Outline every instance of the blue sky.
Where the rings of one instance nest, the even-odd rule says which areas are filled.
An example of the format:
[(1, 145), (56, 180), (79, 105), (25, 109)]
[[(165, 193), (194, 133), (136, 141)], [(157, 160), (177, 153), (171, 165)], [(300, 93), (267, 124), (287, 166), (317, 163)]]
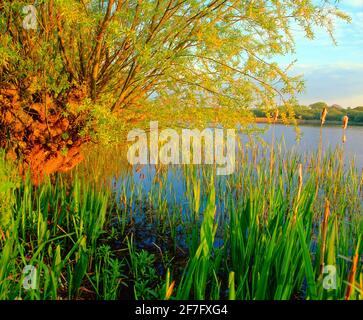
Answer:
[(306, 92), (298, 98), (301, 103), (308, 104), (319, 101), (325, 101), (330, 104), (337, 104), (347, 107), (363, 106), (363, 0), (341, 0), (339, 7), (350, 15), (353, 23), (349, 24), (340, 21), (336, 23), (335, 37), (338, 43), (336, 47), (332, 42), (329, 36), (321, 30), (317, 30), (316, 39), (312, 41), (306, 39), (299, 33), (296, 34), (296, 56), (288, 58), (298, 60), (295, 66), (294, 73), (303, 74), (306, 82)]

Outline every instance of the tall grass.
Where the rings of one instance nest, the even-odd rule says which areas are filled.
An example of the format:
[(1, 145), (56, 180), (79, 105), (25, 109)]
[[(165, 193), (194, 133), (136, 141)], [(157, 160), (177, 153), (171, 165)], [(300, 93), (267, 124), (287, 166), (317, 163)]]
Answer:
[[(234, 175), (224, 177), (216, 177), (212, 166), (147, 167), (123, 170), (115, 167), (116, 176), (100, 174), (115, 155), (98, 154), (94, 162), (90, 159), (69, 176), (60, 175), (35, 188), (29, 179), (21, 181), (11, 173), (15, 169), (1, 156), (0, 173), (2, 179), (0, 185), (1, 225), (0, 234), (0, 299), (229, 299), (255, 300), (264, 299), (358, 299), (363, 297), (362, 248), (363, 225), (362, 194), (362, 177), (352, 163), (346, 170), (339, 156), (339, 149), (320, 154), (300, 155), (284, 152), (278, 147), (274, 149), (273, 166), (269, 161), (269, 149), (252, 146), (249, 151), (245, 146)], [(37, 267), (37, 289), (25, 290), (23, 268), (28, 265)], [(336, 287), (328, 286), (330, 277), (336, 269)], [(320, 170), (315, 167), (319, 158)]]
[[(17, 189), (13, 190), (13, 200), (12, 213), (6, 224), (2, 222), (1, 229), (6, 230), (0, 240), (1, 253), (0, 258), (0, 299), (39, 299), (78, 298), (82, 292), (92, 291), (86, 288), (95, 286), (95, 297), (110, 297), (110, 292), (102, 292), (100, 287), (105, 284), (94, 278), (93, 270), (100, 270), (101, 266), (106, 261), (99, 261), (95, 258), (99, 249), (97, 242), (104, 230), (108, 207), (109, 194), (102, 192), (97, 192), (91, 186), (76, 177), (72, 186), (66, 185), (60, 177), (53, 185), (49, 180), (37, 188), (33, 187), (28, 178)], [(36, 267), (36, 290), (25, 290), (23, 283), (27, 274), (22, 272), (26, 266)]]

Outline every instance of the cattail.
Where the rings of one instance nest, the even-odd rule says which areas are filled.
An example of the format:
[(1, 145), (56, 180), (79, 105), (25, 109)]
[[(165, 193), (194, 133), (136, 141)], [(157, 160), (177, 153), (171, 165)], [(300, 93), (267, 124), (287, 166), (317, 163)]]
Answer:
[(296, 221), (299, 204), (300, 199), (302, 190), (303, 182), (303, 168), (302, 164), (299, 164), (298, 173), (298, 191), (297, 195), (296, 204), (294, 212), (293, 220), (294, 224)]
[(299, 164), (298, 175), (298, 200), (300, 200), (301, 193), (302, 189), (303, 181), (303, 168), (302, 164)]
[(345, 144), (347, 140), (346, 135), (345, 133), (348, 126), (349, 118), (348, 116), (344, 116), (342, 121), (343, 123), (343, 137), (342, 141), (344, 145)]
[(342, 140), (343, 144), (345, 144), (347, 140), (346, 135), (347, 134), (343, 134), (343, 136)]
[(326, 247), (326, 239), (328, 223), (328, 219), (330, 215), (330, 203), (328, 199), (326, 199), (324, 214), (324, 216), (322, 224), (322, 239), (320, 255), (320, 274), (323, 274), (324, 267), (324, 263)]
[(326, 117), (328, 112), (327, 108), (324, 108), (321, 115), (321, 125), (325, 125), (324, 124), (326, 120)]
[(165, 299), (165, 300), (169, 300), (173, 292), (174, 287), (175, 285), (175, 281), (173, 281), (169, 287), (169, 289), (168, 287), (166, 292)]
[(344, 116), (343, 119), (343, 130), (346, 130), (348, 126), (349, 118), (348, 116)]
[(359, 258), (358, 252), (355, 253), (353, 260), (352, 268), (349, 275), (347, 291), (346, 294), (345, 299), (348, 300), (350, 299), (352, 294), (354, 290), (355, 282), (355, 280), (357, 269)]
[(303, 178), (303, 168), (302, 164), (299, 164), (298, 178), (299, 188), (299, 190), (301, 186), (302, 188)]
[(280, 110), (276, 109), (274, 114), (274, 118), (273, 119), (274, 123), (276, 123), (278, 119), (279, 115), (279, 111)]

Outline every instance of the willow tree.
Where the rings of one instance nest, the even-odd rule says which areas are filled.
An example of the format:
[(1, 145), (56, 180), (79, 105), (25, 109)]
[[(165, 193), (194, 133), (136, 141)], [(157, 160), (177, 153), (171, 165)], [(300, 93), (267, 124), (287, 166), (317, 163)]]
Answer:
[(24, 7), (32, 3), (16, 0), (8, 0), (0, 4), (1, 19), (0, 80), (0, 131), (1, 145), (30, 165), (35, 173), (70, 169), (81, 160), (78, 148), (89, 139), (89, 133), (97, 129), (93, 105), (101, 105), (104, 111), (123, 116), (122, 111), (132, 107), (140, 110), (151, 101), (156, 108), (172, 100), (188, 106), (217, 105), (221, 107), (246, 108), (253, 106), (266, 106), (273, 107), (276, 103), (288, 105), (296, 94), (304, 88), (301, 79), (290, 77), (287, 70), (273, 62), (276, 56), (292, 53), (295, 47), (292, 29), (299, 27), (307, 38), (313, 38), (315, 26), (325, 28), (330, 35), (333, 31), (334, 18), (349, 19), (333, 5), (337, 1), (323, 1), (319, 4), (312, 0), (137, 0), (38, 0), (35, 5), (36, 21), (33, 7)]

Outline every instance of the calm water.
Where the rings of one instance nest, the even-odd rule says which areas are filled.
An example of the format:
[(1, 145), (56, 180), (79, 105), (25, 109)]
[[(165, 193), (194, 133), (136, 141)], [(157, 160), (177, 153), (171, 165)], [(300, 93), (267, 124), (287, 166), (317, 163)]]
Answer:
[[(130, 172), (125, 176), (114, 177), (114, 190), (116, 194), (116, 199), (120, 199), (121, 191), (126, 189), (126, 193), (129, 195), (135, 191), (134, 199), (145, 199), (154, 198), (160, 196), (166, 205), (164, 209), (167, 212), (173, 208), (179, 208), (185, 218), (190, 210), (190, 194), (186, 189), (185, 176), (180, 167), (170, 166), (167, 172), (167, 177), (163, 184), (163, 188), (152, 191), (152, 187), (155, 183), (156, 170), (154, 166), (149, 165), (141, 168), (134, 167), (132, 173)], [(315, 152), (318, 149), (320, 137), (320, 127), (308, 125), (300, 126), (301, 134), (299, 142), (296, 139), (295, 127), (280, 125), (276, 125), (274, 129), (276, 142), (284, 145), (285, 151), (293, 150), (303, 155)], [(156, 234), (152, 224), (145, 217), (145, 210), (136, 201), (132, 201), (130, 209), (135, 213), (141, 213), (133, 215), (136, 227), (135, 231), (139, 240), (138, 247), (143, 248), (150, 247), (156, 240)], [(347, 166), (351, 160), (355, 159), (356, 166), (359, 170), (363, 169), (363, 127), (350, 127), (346, 132), (347, 141), (344, 147), (346, 157), (345, 162)], [(342, 137), (343, 131), (341, 126), (325, 126), (323, 132), (323, 144), (325, 150), (331, 149), (333, 150), (337, 147), (342, 146)], [(266, 125), (259, 125), (259, 129), (265, 129), (263, 133), (258, 134), (254, 133), (255, 140), (262, 138), (267, 144), (271, 143), (273, 128)], [(223, 199), (217, 203), (217, 213), (220, 214), (220, 225), (224, 226), (223, 221), (224, 204)], [(218, 188), (224, 189), (228, 180), (232, 176), (218, 176)], [(177, 241), (179, 246), (187, 250), (187, 243), (184, 236), (180, 236)], [(249, 143), (251, 136), (243, 135), (241, 137), (242, 142)], [(205, 206), (207, 197), (203, 196), (201, 200), (201, 213)], [(222, 241), (217, 232), (217, 240), (215, 245), (220, 246)], [(161, 194), (157, 195), (160, 190)]]
[[(318, 149), (320, 137), (320, 126), (304, 125), (299, 126), (301, 133), (300, 141), (296, 141), (296, 135), (294, 127), (281, 125), (276, 125), (275, 130), (276, 141), (284, 139), (287, 150), (295, 150), (301, 154), (313, 152)], [(344, 147), (345, 149), (346, 163), (354, 159), (356, 165), (359, 169), (363, 168), (363, 126), (350, 126), (346, 131), (346, 136), (347, 140)], [(343, 131), (341, 126), (325, 126), (323, 130), (323, 144), (325, 151), (330, 148), (334, 150), (337, 146), (342, 146), (342, 141)], [(268, 128), (266, 132), (261, 137), (268, 143), (271, 141), (272, 127), (264, 125), (259, 125), (260, 128)]]
[[(318, 150), (320, 136), (320, 126), (304, 125), (299, 126), (301, 133), (300, 138), (298, 141), (294, 126), (275, 125), (275, 138), (276, 142), (284, 146), (285, 151), (293, 150), (302, 155), (312, 153)], [(363, 169), (363, 127), (356, 126), (352, 126), (347, 129), (346, 134), (347, 141), (344, 146), (345, 150), (345, 164), (348, 165), (350, 161), (355, 160), (355, 164), (359, 171)], [(189, 202), (185, 197), (185, 178), (181, 169), (172, 165), (167, 174), (167, 184), (172, 187), (166, 191), (166, 198), (170, 200), (173, 198), (179, 203)], [(139, 191), (145, 196), (149, 194), (155, 178), (155, 167), (150, 165), (144, 166), (141, 170), (135, 166), (132, 174), (127, 177), (132, 180), (133, 184), (139, 187)], [(334, 150), (337, 146), (342, 146), (342, 141), (343, 131), (341, 126), (325, 126), (323, 130), (323, 148), (326, 150), (330, 149)], [(261, 139), (270, 145), (273, 130), (272, 126), (260, 124), (258, 129), (264, 129), (264, 133), (253, 133), (254, 140)], [(120, 191), (120, 186), (126, 182), (125, 177), (114, 177), (115, 192)], [(248, 143), (252, 136), (242, 135), (241, 139), (243, 143)], [(218, 177), (223, 180), (226, 177)]]

